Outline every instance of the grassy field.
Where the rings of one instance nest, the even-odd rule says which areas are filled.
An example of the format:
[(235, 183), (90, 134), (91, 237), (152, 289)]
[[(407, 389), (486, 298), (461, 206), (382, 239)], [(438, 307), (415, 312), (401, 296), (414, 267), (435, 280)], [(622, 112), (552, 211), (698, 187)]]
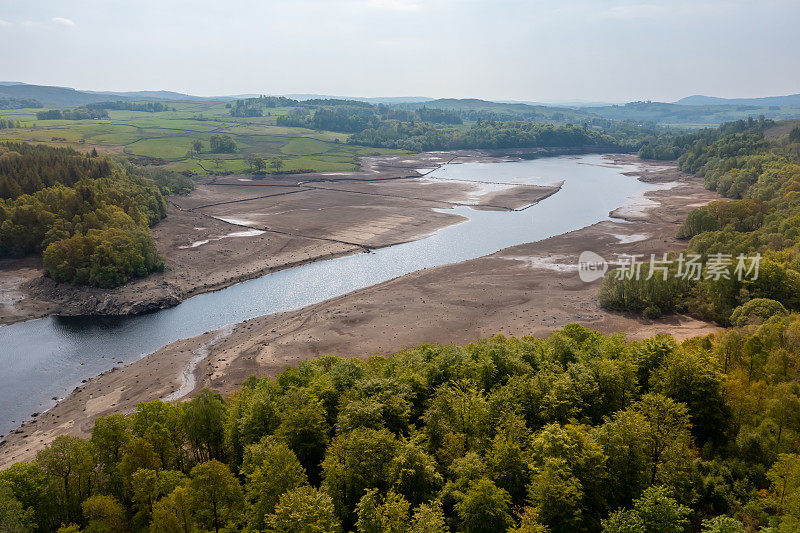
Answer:
[[(109, 120), (37, 120), (35, 109), (0, 110), (0, 117), (21, 121), (21, 128), (0, 130), (0, 140), (37, 142), (61, 146), (69, 146), (81, 151), (89, 151), (94, 148), (103, 153), (117, 154), (141, 164), (146, 158), (170, 170), (189, 171), (202, 175), (224, 172), (244, 173), (251, 170), (247, 159), (254, 157), (269, 158), (279, 156), (284, 160), (284, 170), (309, 169), (320, 171), (342, 171), (358, 169), (356, 157), (364, 155), (402, 153), (397, 150), (369, 148), (345, 144), (349, 134), (345, 133), (276, 126), (276, 116), (286, 114), (290, 108), (269, 109), (269, 116), (249, 118), (231, 117), (224, 103), (212, 102), (170, 102), (174, 110), (156, 113), (122, 110), (109, 110)], [(209, 138), (216, 134), (225, 134), (233, 138), (237, 146), (236, 152), (229, 154), (209, 154)], [(189, 151), (194, 140), (201, 140), (206, 148), (196, 155)]]

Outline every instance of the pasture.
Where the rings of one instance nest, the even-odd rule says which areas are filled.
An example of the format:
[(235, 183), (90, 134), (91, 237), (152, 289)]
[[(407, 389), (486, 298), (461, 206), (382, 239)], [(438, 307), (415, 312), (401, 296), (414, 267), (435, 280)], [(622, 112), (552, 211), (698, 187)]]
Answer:
[[(370, 148), (347, 144), (347, 133), (277, 126), (275, 117), (285, 114), (290, 108), (267, 109), (268, 115), (261, 117), (231, 117), (224, 102), (169, 102), (170, 110), (156, 113), (125, 110), (110, 110), (108, 120), (37, 120), (35, 113), (41, 109), (0, 110), (0, 117), (19, 121), (22, 127), (0, 130), (0, 141), (24, 141), (71, 147), (83, 152), (92, 150), (129, 159), (138, 164), (158, 165), (168, 170), (192, 172), (197, 175), (224, 173), (245, 173), (252, 170), (249, 161), (256, 157), (267, 159), (280, 156), (284, 163), (284, 170), (309, 169), (317, 171), (349, 171), (358, 169), (357, 157), (365, 155), (403, 153), (397, 150)], [(213, 135), (229, 135), (237, 145), (234, 153), (210, 153), (210, 140)], [(192, 152), (192, 143), (197, 140), (203, 142), (203, 150), (198, 153)]]

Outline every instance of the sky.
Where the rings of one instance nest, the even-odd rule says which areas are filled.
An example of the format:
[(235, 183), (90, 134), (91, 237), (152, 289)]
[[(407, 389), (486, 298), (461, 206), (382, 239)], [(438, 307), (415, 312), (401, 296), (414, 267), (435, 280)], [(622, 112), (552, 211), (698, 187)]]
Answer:
[(725, 97), (752, 97), (800, 93), (800, 1), (796, 0), (633, 0), (332, 0), (136, 0), (0, 0), (0, 80), (64, 86), (93, 90), (170, 90), (198, 95), (309, 93), (354, 96), (422, 96), (553, 102), (654, 100), (670, 102), (695, 93)]

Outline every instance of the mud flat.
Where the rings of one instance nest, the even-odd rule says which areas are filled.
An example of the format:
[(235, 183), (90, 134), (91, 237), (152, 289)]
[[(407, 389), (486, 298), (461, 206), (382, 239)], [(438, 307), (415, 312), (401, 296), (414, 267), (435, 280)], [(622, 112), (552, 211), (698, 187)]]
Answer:
[(418, 239), (446, 226), (462, 221), (463, 217), (446, 210), (466, 204), (477, 209), (514, 210), (535, 203), (558, 191), (557, 187), (518, 186), (504, 191), (500, 196), (481, 193), (479, 184), (450, 182), (424, 183), (419, 168), (433, 168), (451, 161), (485, 161), (498, 159), (472, 151), (453, 153), (438, 152), (398, 156), (363, 158), (362, 171), (262, 177), (255, 180), (253, 176), (221, 176), (198, 180), (196, 190), (187, 196), (171, 197), (168, 216), (151, 229), (159, 251), (166, 259), (165, 270), (111, 290), (57, 284), (44, 276), (39, 258), (0, 262), (0, 325), (49, 315), (72, 316), (94, 315), (105, 316), (134, 315), (171, 307), (192, 296), (216, 290), (275, 271)]
[[(701, 180), (678, 172), (673, 165), (641, 163), (640, 179), (665, 186), (647, 194), (646, 219), (610, 220), (542, 241), (510, 247), (484, 257), (420, 271), (294, 311), (259, 317), (236, 325), (229, 331), (208, 333), (171, 344), (130, 365), (119, 367), (83, 384), (47, 412), (8, 435), (0, 450), (0, 466), (35, 457), (35, 452), (59, 434), (89, 435), (94, 418), (116, 412), (131, 412), (138, 401), (175, 397), (188, 389), (186, 371), (194, 366), (194, 393), (206, 386), (227, 394), (237, 388), (248, 375), (273, 375), (288, 366), (321, 354), (364, 357), (374, 354), (387, 354), (422, 342), (465, 343), (496, 334), (515, 335), (543, 335), (570, 322), (577, 322), (606, 333), (622, 332), (632, 339), (646, 338), (661, 330), (682, 338), (716, 332), (716, 326), (679, 315), (655, 321), (600, 310), (595, 297), (599, 282), (584, 283), (577, 276), (577, 258), (583, 250), (592, 250), (612, 262), (620, 254), (658, 254), (686, 246), (673, 236), (690, 209), (718, 198), (703, 188)], [(637, 160), (623, 156), (618, 162), (631, 163)]]

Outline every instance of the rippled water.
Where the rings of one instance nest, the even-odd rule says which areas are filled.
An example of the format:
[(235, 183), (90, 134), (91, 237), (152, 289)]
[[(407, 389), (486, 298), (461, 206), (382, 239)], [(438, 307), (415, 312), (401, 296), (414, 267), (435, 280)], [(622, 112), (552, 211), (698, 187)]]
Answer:
[(64, 319), (52, 317), (0, 327), (0, 435), (12, 429), (33, 414), (52, 407), (55, 397), (63, 397), (83, 380), (97, 375), (121, 363), (129, 363), (173, 341), (193, 336), (262, 315), (296, 309), (422, 269), (479, 257), (513, 245), (540, 240), (575, 230), (608, 219), (609, 212), (653, 187), (622, 174), (635, 169), (631, 166), (611, 167), (598, 154), (575, 157), (561, 157), (515, 162), (451, 164), (436, 170), (428, 178), (484, 181), (488, 190), (495, 190), (497, 183), (545, 185), (565, 181), (561, 191), (526, 210), (514, 212), (482, 211), (460, 206), (451, 211), (469, 218), (464, 222), (444, 228), (421, 240), (380, 249), (372, 253), (353, 255), (314, 263), (270, 274), (215, 292), (196, 296), (172, 308), (141, 316), (110, 319), (78, 318)]

